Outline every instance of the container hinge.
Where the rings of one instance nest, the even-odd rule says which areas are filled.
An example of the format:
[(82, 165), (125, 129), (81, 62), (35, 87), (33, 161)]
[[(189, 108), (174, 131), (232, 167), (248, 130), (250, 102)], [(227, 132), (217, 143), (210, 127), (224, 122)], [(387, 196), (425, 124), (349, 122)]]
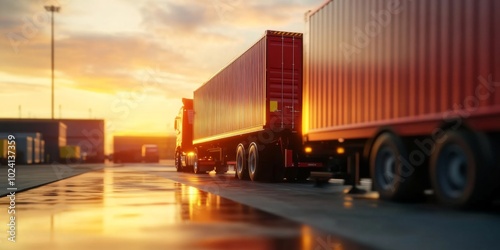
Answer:
[(295, 112), (296, 113), (301, 112), (299, 110), (295, 110), (293, 106), (287, 106), (285, 107), (293, 110), (290, 112)]

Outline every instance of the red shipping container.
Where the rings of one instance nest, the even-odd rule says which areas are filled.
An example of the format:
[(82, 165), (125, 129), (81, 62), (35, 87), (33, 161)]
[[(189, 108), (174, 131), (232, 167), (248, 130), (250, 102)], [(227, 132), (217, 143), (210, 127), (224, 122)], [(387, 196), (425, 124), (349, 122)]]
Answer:
[(380, 127), (391, 126), (398, 135), (429, 135), (441, 122), (456, 118), (464, 120), (474, 129), (485, 131), (498, 131), (500, 127), (500, 45), (500, 0), (421, 0), (417, 1), (403, 0), (334, 0), (327, 3), (307, 16), (308, 28), (304, 41), (306, 48), (304, 75), (304, 130), (309, 140), (329, 140), (372, 137)]
[(194, 144), (203, 143), (261, 131), (265, 129), (278, 130), (282, 128), (300, 132), (302, 103), (302, 47), (302, 34), (288, 32), (268, 31), (258, 42), (214, 76), (194, 92)]

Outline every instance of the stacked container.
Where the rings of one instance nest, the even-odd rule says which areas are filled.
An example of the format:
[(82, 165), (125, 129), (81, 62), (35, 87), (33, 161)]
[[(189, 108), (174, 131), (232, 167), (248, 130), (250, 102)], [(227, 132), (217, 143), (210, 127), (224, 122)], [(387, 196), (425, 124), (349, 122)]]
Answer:
[(16, 144), (16, 162), (20, 164), (32, 164), (33, 162), (33, 138), (30, 136), (24, 135), (20, 134), (22, 135), (16, 135), (16, 140), (15, 138)]
[(37, 132), (33, 132), (35, 133), (16, 133), (17, 135), (22, 136), (28, 136), (33, 138), (32, 154), (32, 158), (33, 164), (37, 164), (41, 163), (40, 156), (40, 151), (41, 146), (42, 134)]
[(40, 140), (40, 163), (45, 163), (45, 140)]

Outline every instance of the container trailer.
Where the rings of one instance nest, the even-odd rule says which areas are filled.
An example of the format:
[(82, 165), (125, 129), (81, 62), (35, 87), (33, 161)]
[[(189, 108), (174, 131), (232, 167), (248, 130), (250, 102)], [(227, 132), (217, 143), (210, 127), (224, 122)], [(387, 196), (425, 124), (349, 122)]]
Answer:
[(177, 133), (175, 164), (178, 171), (188, 170), (197, 173), (215, 170), (218, 174), (226, 172), (231, 165), (235, 168), (236, 176), (240, 179), (250, 179), (254, 181), (281, 181), (286, 176), (288, 180), (306, 179), (311, 168), (321, 167), (321, 164), (304, 164), (299, 161), (302, 150), (301, 136), (302, 116), (302, 57), (303, 49), (301, 33), (274, 31), (266, 31), (265, 35), (255, 44), (195, 91), (192, 99), (183, 99), (183, 106), (175, 120), (175, 129)]
[(492, 0), (330, 0), (317, 9), (306, 14), (307, 29), (305, 33), (303, 128), (304, 147), (310, 157), (358, 160), (361, 172), (371, 176), (375, 188), (383, 199), (404, 200), (421, 197), (425, 189), (432, 189), (438, 201), (453, 207), (465, 207), (490, 200), (498, 188), (500, 153), (500, 10), (500, 1)]

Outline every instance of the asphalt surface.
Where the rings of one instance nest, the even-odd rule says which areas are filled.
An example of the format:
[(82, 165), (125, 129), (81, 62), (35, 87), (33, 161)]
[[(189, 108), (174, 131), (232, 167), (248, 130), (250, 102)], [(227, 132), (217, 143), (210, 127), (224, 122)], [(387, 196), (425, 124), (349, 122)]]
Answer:
[[(238, 249), (454, 249), (497, 249), (497, 241), (500, 230), (500, 206), (494, 205), (485, 209), (473, 211), (459, 211), (446, 209), (436, 204), (430, 194), (424, 202), (409, 204), (399, 204), (377, 200), (377, 193), (369, 192), (364, 195), (347, 195), (348, 186), (343, 186), (341, 181), (333, 180), (321, 189), (310, 183), (258, 183), (236, 180), (232, 171), (222, 175), (179, 173), (173, 168), (173, 161), (162, 164), (134, 164), (107, 166), (66, 166), (64, 173), (54, 171), (54, 167), (26, 168), (18, 172), (17, 180), (27, 191), (16, 194), (16, 243), (9, 242), (7, 230), (0, 230), (0, 249)], [(10, 200), (4, 195), (0, 202), (0, 222), (8, 231), (9, 216), (7, 212)], [(1, 189), (8, 188), (1, 180), (7, 175), (0, 172)], [(370, 181), (362, 181), (362, 188), (369, 189)], [(25, 183), (31, 183), (38, 188), (31, 188)]]
[[(71, 169), (86, 169), (88, 173), (73, 170), (74, 177), (55, 181), (44, 178), (49, 184), (40, 186), (42, 181), (32, 182), (37, 188), (24, 187), (26, 191), (15, 194), (15, 205), (11, 204), (11, 196), (0, 198), (0, 207), (4, 208), (0, 214), (0, 222), (9, 231), (10, 216), (15, 216), (15, 239), (5, 230), (0, 230), (0, 249), (133, 249), (372, 249), (371, 247), (309, 226), (238, 203), (214, 194), (154, 174), (146, 169), (152, 169), (171, 173), (174, 168), (156, 165), (139, 165), (131, 166), (118, 165), (102, 167), (67, 166)], [(31, 167), (23, 168), (24, 175), (17, 176), (19, 180), (29, 176), (28, 172), (40, 173), (40, 169), (46, 169), (47, 173), (42, 177), (52, 176), (50, 167), (45, 166)], [(15, 214), (7, 213), (9, 205), (15, 210)]]

